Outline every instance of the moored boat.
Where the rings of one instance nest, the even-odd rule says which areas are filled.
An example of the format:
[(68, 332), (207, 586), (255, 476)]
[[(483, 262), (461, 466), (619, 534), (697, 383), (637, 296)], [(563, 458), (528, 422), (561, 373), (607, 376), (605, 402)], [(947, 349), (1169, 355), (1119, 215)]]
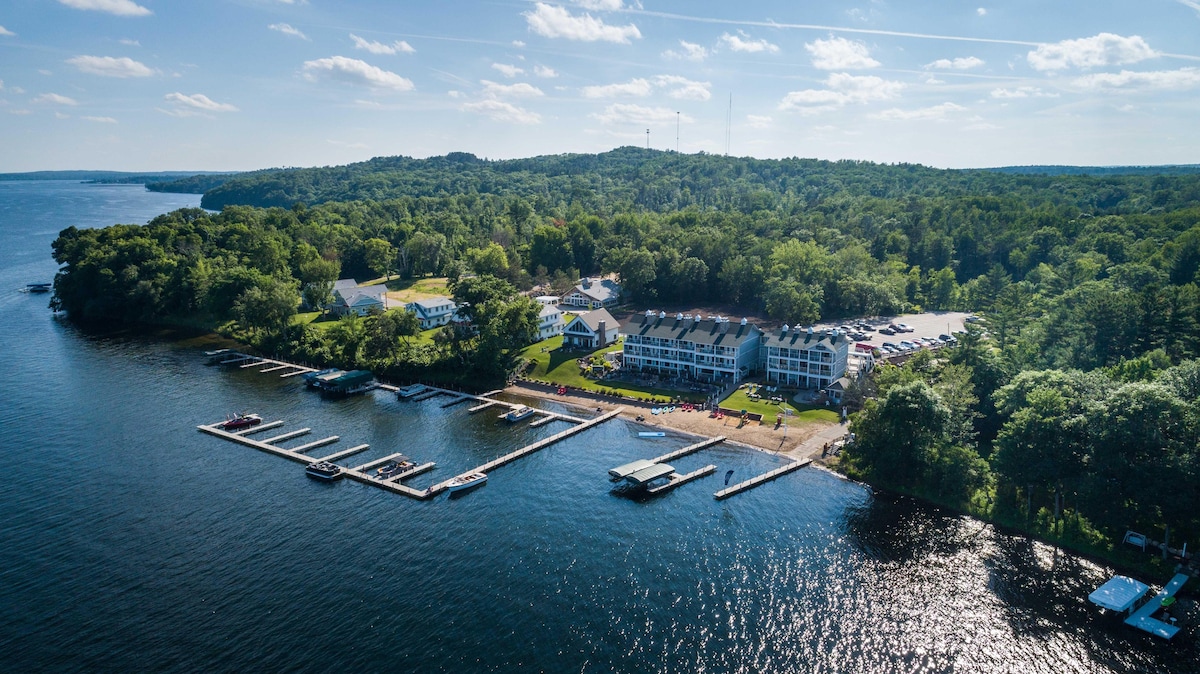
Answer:
[(51, 291), (52, 287), (52, 283), (28, 283), (22, 290), (23, 292), (30, 293), (46, 293)]
[(310, 477), (325, 481), (332, 481), (342, 477), (342, 470), (340, 466), (327, 461), (318, 461), (308, 465), (306, 469), (306, 474)]
[(396, 477), (402, 474), (415, 466), (415, 462), (401, 456), (396, 459), (388, 462), (376, 469), (376, 478), (386, 480)]
[(219, 425), (220, 428), (227, 431), (233, 431), (252, 427), (261, 423), (262, 419), (258, 414), (248, 413), (241, 413), (231, 417)]
[(536, 412), (536, 409), (526, 406), (520, 406), (509, 411), (509, 412), (499, 415), (500, 419), (510, 422), (517, 422), (527, 418)]
[(479, 486), (486, 482), (488, 477), (486, 473), (478, 472), (473, 472), (460, 475), (453, 478), (446, 483), (448, 491), (452, 493), (467, 490)]

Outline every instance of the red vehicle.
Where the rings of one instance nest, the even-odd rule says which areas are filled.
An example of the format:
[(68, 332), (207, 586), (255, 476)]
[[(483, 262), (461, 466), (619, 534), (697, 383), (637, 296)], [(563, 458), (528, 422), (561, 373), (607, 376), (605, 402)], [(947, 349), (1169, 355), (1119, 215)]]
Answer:
[(230, 431), (253, 427), (261, 423), (262, 419), (259, 415), (250, 413), (241, 413), (231, 417), (219, 425), (223, 430)]

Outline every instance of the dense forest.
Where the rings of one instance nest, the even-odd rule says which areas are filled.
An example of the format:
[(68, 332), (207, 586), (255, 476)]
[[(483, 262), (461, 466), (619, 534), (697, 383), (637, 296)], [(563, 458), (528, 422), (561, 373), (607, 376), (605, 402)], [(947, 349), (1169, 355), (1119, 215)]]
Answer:
[[(344, 366), (365, 365), (402, 377), (444, 375), (481, 386), (503, 377), (536, 317), (536, 307), (516, 293), (539, 283), (566, 285), (583, 274), (617, 273), (632, 307), (719, 305), (793, 324), (922, 309), (961, 309), (985, 315), (986, 334), (975, 331), (948, 357), (918, 356), (900, 368), (882, 367), (859, 391), (862, 408), (852, 423), (860, 441), (845, 454), (847, 469), (872, 481), (912, 490), (986, 514), (1029, 523), (1047, 536), (1095, 540), (1133, 527), (1195, 542), (1200, 524), (1200, 175), (1031, 175), (798, 159), (777, 161), (668, 153), (624, 148), (600, 155), (573, 155), (493, 162), (462, 153), (424, 160), (382, 158), (344, 167), (259, 172), (235, 176), (206, 194), (203, 203), (221, 212), (187, 209), (160, 216), (144, 226), (120, 225), (100, 230), (65, 229), (53, 246), (60, 270), (52, 302), (76, 320), (109, 324), (186, 323), (227, 326), (266, 349)], [(474, 306), (480, 334), (449, 329), (431, 343), (414, 343), (415, 326), (397, 312), (340, 322), (326, 331), (290, 323), (301, 301), (319, 307), (336, 277), (374, 278), (449, 275), (457, 298)]]

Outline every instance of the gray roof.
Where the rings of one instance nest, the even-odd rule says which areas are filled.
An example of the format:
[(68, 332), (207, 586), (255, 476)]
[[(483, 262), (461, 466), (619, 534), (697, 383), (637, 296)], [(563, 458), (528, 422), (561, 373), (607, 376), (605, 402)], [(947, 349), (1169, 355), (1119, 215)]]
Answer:
[(599, 323), (602, 321), (606, 322), (606, 329), (612, 329), (620, 327), (618, 321), (605, 309), (597, 309), (581, 314), (577, 315), (575, 320), (579, 320), (584, 323), (594, 332), (599, 332)]
[(628, 320), (622, 330), (622, 334), (688, 341), (699, 344), (719, 346), (739, 346), (744, 342), (763, 334), (762, 330), (752, 324), (742, 324), (707, 318), (698, 320), (671, 316), (660, 318), (657, 313), (650, 317), (639, 313)]
[(543, 318), (548, 316), (553, 315), (561, 314), (561, 312), (556, 306), (543, 306), (539, 314), (539, 318)]
[(625, 476), (625, 480), (634, 484), (641, 485), (659, 478), (665, 477), (675, 472), (674, 468), (667, 464), (652, 464), (652, 465), (641, 469)]
[(821, 331), (815, 331), (810, 335), (806, 329), (800, 328), (785, 330), (777, 329), (764, 334), (763, 341), (763, 346), (797, 349), (809, 349), (821, 344), (835, 351), (851, 342), (850, 338), (845, 335), (840, 335), (828, 337)]
[(641, 459), (610, 469), (609, 474), (612, 478), (617, 479), (624, 478), (640, 470), (656, 465), (654, 462), (644, 459)]
[(432, 311), (449, 304), (453, 309), (454, 305), (453, 300), (447, 297), (441, 296), (417, 300), (410, 303), (418, 306), (427, 311)]
[(608, 279), (590, 278), (585, 278), (573, 289), (597, 301), (602, 302), (615, 301), (619, 295), (620, 291), (620, 286), (613, 281)]

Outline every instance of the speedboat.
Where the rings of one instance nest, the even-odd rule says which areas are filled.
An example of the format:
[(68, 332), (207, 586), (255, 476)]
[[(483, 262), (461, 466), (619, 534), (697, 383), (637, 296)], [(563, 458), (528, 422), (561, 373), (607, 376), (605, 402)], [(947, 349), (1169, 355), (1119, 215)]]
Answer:
[(505, 414), (499, 415), (499, 418), (509, 422), (518, 422), (534, 414), (536, 410), (527, 406), (521, 406), (511, 410)]
[(220, 428), (227, 431), (231, 431), (253, 427), (261, 423), (262, 419), (258, 414), (246, 413), (242, 413), (233, 416), (220, 424)]
[(421, 384), (414, 384), (397, 389), (397, 395), (399, 399), (408, 399), (426, 390), (425, 386)]
[(453, 478), (446, 483), (448, 491), (452, 493), (467, 490), (478, 486), (486, 482), (488, 477), (486, 473), (478, 472), (473, 472), (460, 475)]
[(52, 285), (51, 283), (28, 283), (22, 291), (28, 293), (46, 293), (51, 291)]
[(339, 479), (342, 475), (342, 470), (340, 466), (327, 461), (318, 461), (308, 465), (306, 469), (306, 474), (315, 479), (326, 481), (331, 481)]
[(415, 463), (403, 457), (399, 457), (398, 459), (389, 461), (375, 470), (377, 479), (389, 480), (405, 472), (414, 466)]

